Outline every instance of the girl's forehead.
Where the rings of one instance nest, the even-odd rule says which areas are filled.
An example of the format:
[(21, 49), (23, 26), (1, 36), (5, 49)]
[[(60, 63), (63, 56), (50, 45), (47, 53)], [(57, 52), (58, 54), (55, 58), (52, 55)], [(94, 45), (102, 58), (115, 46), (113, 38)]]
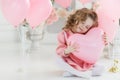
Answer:
[(89, 17), (83, 22), (88, 23), (93, 23), (94, 21), (90, 18)]

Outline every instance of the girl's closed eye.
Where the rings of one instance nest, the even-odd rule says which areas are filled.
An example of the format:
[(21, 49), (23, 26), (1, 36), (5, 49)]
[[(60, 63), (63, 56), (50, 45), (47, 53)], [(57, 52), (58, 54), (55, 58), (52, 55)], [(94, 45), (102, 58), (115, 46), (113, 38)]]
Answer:
[(81, 22), (82, 25), (86, 24), (84, 23), (86, 22)]

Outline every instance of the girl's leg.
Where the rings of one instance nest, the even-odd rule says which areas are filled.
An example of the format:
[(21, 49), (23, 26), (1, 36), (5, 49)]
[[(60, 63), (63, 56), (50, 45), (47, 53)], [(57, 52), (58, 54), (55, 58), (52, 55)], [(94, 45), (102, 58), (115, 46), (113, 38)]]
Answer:
[(105, 69), (103, 65), (97, 64), (95, 64), (93, 69), (92, 70), (92, 76), (101, 76), (103, 73)]
[(76, 76), (71, 73), (67, 71), (64, 71), (63, 76), (66, 77), (73, 77)]
[(57, 61), (60, 67), (62, 67), (64, 70), (69, 72), (72, 73), (72, 74), (77, 76), (80, 77), (89, 79), (91, 76), (91, 71), (90, 70), (88, 71), (83, 71), (85, 72), (81, 71), (81, 72), (77, 70), (72, 67), (67, 63), (60, 57), (58, 55), (57, 60)]

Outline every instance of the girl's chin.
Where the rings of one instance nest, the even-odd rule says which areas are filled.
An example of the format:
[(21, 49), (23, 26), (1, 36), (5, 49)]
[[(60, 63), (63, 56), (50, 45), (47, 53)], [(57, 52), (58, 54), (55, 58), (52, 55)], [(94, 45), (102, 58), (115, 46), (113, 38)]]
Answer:
[(76, 33), (82, 34), (84, 32), (78, 32)]

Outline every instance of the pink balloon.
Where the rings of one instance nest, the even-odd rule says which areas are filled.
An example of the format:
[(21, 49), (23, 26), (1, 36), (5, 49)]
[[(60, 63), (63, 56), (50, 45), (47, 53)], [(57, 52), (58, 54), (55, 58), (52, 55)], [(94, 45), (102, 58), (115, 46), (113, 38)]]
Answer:
[(79, 34), (75, 34), (69, 37), (68, 41), (68, 45), (70, 43), (72, 45), (76, 45), (80, 48), (77, 48), (77, 50), (73, 52), (73, 56), (74, 55), (78, 58), (88, 63), (92, 63), (92, 64), (96, 62), (99, 58), (102, 53), (102, 52), (104, 48), (103, 35), (102, 37), (103, 33), (103, 30), (99, 28), (95, 28), (91, 29), (86, 35)]
[(119, 10), (120, 6), (120, 0), (99, 0), (99, 5), (100, 5), (98, 9), (100, 9), (105, 12), (108, 16), (114, 20), (118, 20), (120, 17), (120, 8)]
[(62, 7), (67, 8), (71, 5), (72, 1), (73, 0), (55, 0), (55, 2), (62, 6)]
[(118, 28), (118, 26), (119, 25), (115, 24), (114, 20), (112, 20), (109, 16), (108, 18), (108, 14), (107, 16), (104, 11), (97, 11), (99, 22), (99, 27), (100, 27), (106, 32), (109, 43), (110, 42), (114, 39), (116, 32)]
[(84, 4), (91, 2), (93, 1), (91, 0), (80, 0), (81, 3)]
[(29, 5), (29, 0), (1, 0), (1, 8), (4, 16), (12, 25), (17, 26), (24, 20), (26, 16), (29, 9), (30, 3)]
[(26, 18), (28, 23), (29, 23), (32, 28), (36, 27), (37, 26), (42, 22), (46, 20), (49, 16), (52, 10), (52, 5), (50, 0), (30, 0), (30, 4), (31, 4), (29, 12), (27, 18)]

